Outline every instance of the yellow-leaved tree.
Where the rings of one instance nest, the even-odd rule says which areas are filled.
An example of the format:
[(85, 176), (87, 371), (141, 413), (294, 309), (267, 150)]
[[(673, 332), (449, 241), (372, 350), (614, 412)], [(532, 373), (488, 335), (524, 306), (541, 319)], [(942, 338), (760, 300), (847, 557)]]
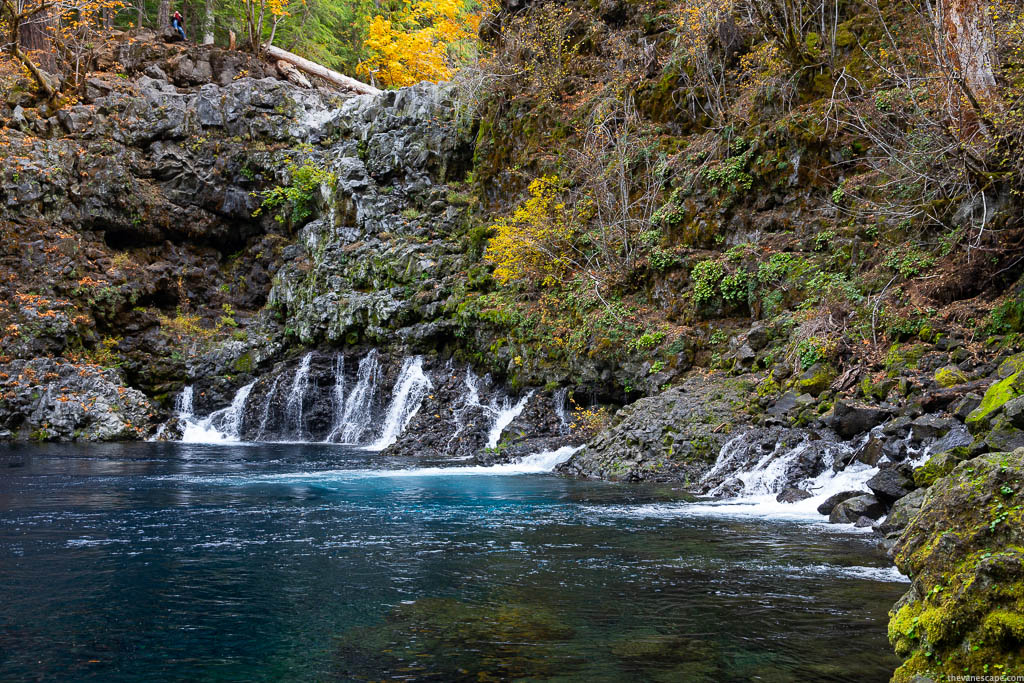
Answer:
[(423, 81), (439, 82), (451, 78), (456, 64), (472, 44), (479, 28), (481, 8), (474, 2), (468, 3), (464, 0), (422, 0), (415, 2), (407, 0), (404, 9), (390, 17), (379, 15), (372, 18), (364, 45), (371, 56), (359, 64), (358, 71), (379, 85), (387, 87), (400, 87)]
[(514, 280), (538, 280), (547, 285), (558, 283), (571, 268), (575, 230), (573, 217), (559, 197), (565, 185), (557, 176), (543, 176), (532, 181), (528, 187), (529, 198), (517, 208), (511, 216), (499, 218), (492, 226), (496, 231), (485, 253), (485, 258), (495, 264), (494, 276), (503, 286)]

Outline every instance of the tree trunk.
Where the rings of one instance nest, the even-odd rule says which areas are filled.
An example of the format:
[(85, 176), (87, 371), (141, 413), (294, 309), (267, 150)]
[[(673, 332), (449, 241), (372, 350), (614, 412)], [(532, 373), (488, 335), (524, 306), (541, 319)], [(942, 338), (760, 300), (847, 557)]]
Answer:
[(938, 0), (935, 20), (939, 47), (965, 87), (971, 91), (967, 95), (983, 101), (994, 93), (996, 86), (994, 71), (996, 60), (994, 54), (993, 29), (990, 18), (986, 15), (984, 2), (980, 0)]
[(47, 24), (51, 21), (49, 10), (44, 10), (36, 13), (22, 21), (19, 28), (19, 46), (24, 53), (31, 54), (34, 61), (39, 67), (51, 72), (55, 71), (56, 65)]
[(205, 7), (204, 29), (203, 34), (203, 45), (210, 45), (214, 43), (214, 26), (215, 22), (214, 17), (214, 13), (213, 0), (206, 0)]
[(376, 95), (382, 93), (379, 89), (298, 56), (292, 53), (271, 45), (265, 45), (264, 49), (269, 57), (287, 62), (312, 75), (320, 78), (340, 87), (345, 88), (357, 94), (367, 94)]
[(157, 26), (158, 31), (162, 31), (170, 25), (170, 0), (160, 0), (158, 7)]

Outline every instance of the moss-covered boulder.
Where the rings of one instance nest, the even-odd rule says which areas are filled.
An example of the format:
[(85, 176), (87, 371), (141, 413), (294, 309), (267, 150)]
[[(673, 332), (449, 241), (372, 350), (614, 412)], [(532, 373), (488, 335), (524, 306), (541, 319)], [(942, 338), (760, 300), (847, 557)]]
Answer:
[(976, 434), (984, 430), (994, 416), (1008, 401), (1024, 394), (1024, 372), (1019, 371), (1009, 376), (1000, 380), (989, 387), (982, 400), (981, 405), (970, 413), (967, 418), (966, 423), (972, 434)]
[(968, 454), (968, 449), (964, 447), (959, 447), (948, 451), (940, 452), (930, 457), (926, 463), (914, 469), (913, 474), (914, 483), (919, 487), (927, 487), (932, 485), (935, 481), (951, 472)]
[(937, 369), (934, 376), (935, 381), (940, 387), (947, 388), (965, 383), (969, 380), (965, 373), (955, 366), (944, 366)]
[(835, 378), (836, 374), (835, 369), (826, 364), (820, 363), (816, 363), (809, 368), (795, 381), (794, 386), (798, 393), (806, 393), (816, 397), (827, 389)]
[(917, 675), (938, 682), (954, 675), (1024, 675), (1024, 448), (1010, 453), (990, 453), (961, 463), (929, 489), (923, 506), (894, 545), (893, 554), (899, 569), (913, 579), (911, 588), (890, 613), (889, 637), (897, 653), (905, 660), (892, 679), (897, 683), (913, 681)]

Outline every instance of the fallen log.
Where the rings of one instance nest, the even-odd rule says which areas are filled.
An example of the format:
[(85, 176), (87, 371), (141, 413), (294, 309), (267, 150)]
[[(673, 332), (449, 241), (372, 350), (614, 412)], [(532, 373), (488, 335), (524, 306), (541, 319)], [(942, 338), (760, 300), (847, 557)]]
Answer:
[(376, 95), (382, 93), (379, 89), (347, 76), (287, 51), (272, 45), (266, 45), (264, 49), (267, 55), (274, 59), (286, 62), (293, 65), (299, 69), (333, 84), (359, 94), (365, 94)]

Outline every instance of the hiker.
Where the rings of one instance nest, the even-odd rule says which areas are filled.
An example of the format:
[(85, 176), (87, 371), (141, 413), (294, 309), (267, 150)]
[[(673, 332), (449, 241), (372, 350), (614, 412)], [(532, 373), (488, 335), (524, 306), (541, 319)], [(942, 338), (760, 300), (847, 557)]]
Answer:
[(176, 10), (172, 18), (172, 27), (180, 34), (182, 41), (186, 41), (186, 35), (183, 26), (183, 19), (180, 13)]

